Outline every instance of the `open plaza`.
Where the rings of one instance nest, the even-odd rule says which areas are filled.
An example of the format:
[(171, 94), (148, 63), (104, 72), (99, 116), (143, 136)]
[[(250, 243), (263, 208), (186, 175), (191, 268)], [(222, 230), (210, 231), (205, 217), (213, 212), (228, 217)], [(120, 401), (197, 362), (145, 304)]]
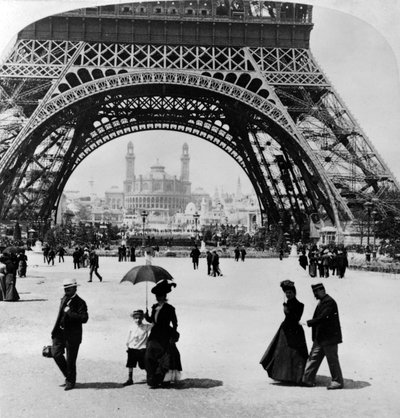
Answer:
[[(0, 349), (1, 355), (0, 378), (0, 416), (9, 418), (42, 417), (264, 417), (398, 417), (400, 412), (398, 390), (400, 371), (398, 356), (400, 343), (397, 295), (400, 291), (400, 275), (349, 269), (345, 278), (312, 279), (298, 264), (297, 257), (260, 259), (249, 259), (244, 262), (236, 262), (231, 258), (221, 260), (222, 277), (208, 277), (205, 259), (200, 259), (199, 270), (193, 270), (190, 258), (153, 258), (153, 264), (162, 266), (172, 274), (178, 286), (169, 294), (169, 302), (176, 308), (180, 338), (177, 344), (183, 364), (182, 380), (176, 387), (151, 390), (145, 383), (145, 371), (134, 369), (134, 386), (122, 387), (127, 376), (125, 343), (131, 319), (129, 315), (134, 309), (146, 309), (146, 283), (120, 283), (124, 274), (136, 265), (144, 264), (144, 258), (138, 258), (136, 263), (120, 262), (114, 257), (100, 257), (100, 270), (104, 282), (99, 282), (95, 276), (90, 284), (88, 268), (73, 270), (72, 257), (65, 257), (65, 263), (44, 264), (42, 255), (28, 252), (28, 277), (17, 279), (17, 287), (21, 298), (19, 302), (0, 302)], [(294, 280), (298, 299), (306, 305), (302, 320), (311, 319), (316, 303), (310, 286), (322, 280), (328, 292), (338, 303), (344, 343), (339, 345), (339, 356), (345, 380), (344, 390), (326, 391), (331, 376), (325, 359), (319, 370), (316, 387), (310, 388), (280, 384), (271, 380), (258, 362), (283, 320), (282, 304), (285, 297), (278, 284), (285, 279)], [(41, 356), (43, 346), (51, 343), (50, 333), (55, 321), (63, 291), (63, 279), (74, 277), (79, 282), (78, 293), (88, 304), (89, 320), (84, 326), (77, 366), (77, 383), (74, 390), (65, 392), (61, 386), (64, 380), (53, 360)], [(149, 282), (147, 291), (149, 308), (155, 302)], [(305, 326), (308, 349), (311, 349), (311, 330)]]

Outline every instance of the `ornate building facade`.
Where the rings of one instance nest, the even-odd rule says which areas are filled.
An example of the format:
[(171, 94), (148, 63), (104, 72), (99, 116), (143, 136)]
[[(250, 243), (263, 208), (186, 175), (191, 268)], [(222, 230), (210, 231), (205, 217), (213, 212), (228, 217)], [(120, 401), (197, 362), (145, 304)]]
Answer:
[(190, 158), (188, 145), (185, 142), (182, 147), (181, 164), (181, 172), (180, 177), (170, 175), (165, 171), (165, 167), (158, 161), (150, 167), (150, 172), (145, 175), (135, 175), (135, 157), (133, 143), (129, 142), (127, 147), (126, 162), (126, 178), (123, 184), (124, 208), (127, 214), (139, 214), (143, 210), (147, 210), (152, 217), (165, 218), (169, 218), (178, 212), (183, 211), (191, 199), (191, 183), (189, 179), (189, 168)]

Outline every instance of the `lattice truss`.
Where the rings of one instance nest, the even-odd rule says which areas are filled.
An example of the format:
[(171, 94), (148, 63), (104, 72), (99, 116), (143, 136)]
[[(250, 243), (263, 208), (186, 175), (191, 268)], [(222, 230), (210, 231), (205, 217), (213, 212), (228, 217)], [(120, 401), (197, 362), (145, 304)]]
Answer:
[[(167, 129), (183, 132), (200, 137), (218, 146), (227, 152), (245, 171), (258, 193), (266, 197), (267, 202), (260, 202), (264, 207), (268, 206), (277, 220), (286, 211), (302, 209), (313, 206), (313, 200), (307, 197), (306, 187), (292, 161), (280, 174), (288, 174), (286, 188), (279, 184), (277, 172), (274, 168), (275, 155), (265, 151), (265, 144), (259, 139), (261, 129), (269, 130), (260, 118), (250, 111), (240, 108), (237, 115), (232, 113), (230, 103), (206, 96), (197, 98), (179, 97), (126, 97), (121, 94), (104, 95), (103, 97), (79, 107), (79, 117), (72, 111), (52, 121), (39, 138), (28, 139), (40, 144), (32, 155), (24, 158), (25, 163), (13, 177), (13, 182), (8, 199), (10, 203), (14, 201), (14, 209), (18, 211), (20, 217), (29, 216), (36, 210), (43, 217), (56, 203), (56, 197), (61, 193), (66, 182), (73, 171), (90, 153), (105, 143), (121, 136), (137, 131)], [(69, 122), (69, 127), (63, 124), (71, 115), (75, 115)], [(247, 116), (239, 121), (241, 113)], [(40, 172), (45, 172), (47, 176), (40, 176)], [(259, 132), (249, 136), (248, 132)], [(265, 132), (264, 137), (271, 138)], [(296, 183), (296, 191), (292, 185)]]
[(399, 210), (398, 201), (399, 184), (373, 145), (368, 139), (331, 86), (324, 88), (309, 86), (292, 88), (294, 87), (279, 87), (276, 91), (282, 102), (288, 109), (302, 134), (332, 180), (335, 186), (347, 200), (349, 206), (359, 206), (368, 198), (380, 199), (378, 205), (383, 210)]
[[(300, 224), (303, 212), (315, 211), (317, 206), (322, 204), (329, 213), (329, 197), (322, 187), (315, 186), (315, 167), (307, 166), (291, 146), (287, 146), (273, 129), (265, 125), (265, 121), (248, 122), (247, 139), (244, 133), (232, 135), (232, 126), (210, 116), (214, 110), (198, 101), (190, 104), (196, 109), (192, 118), (182, 119), (182, 105), (189, 106), (188, 102), (180, 103), (171, 97), (175, 112), (164, 101), (157, 114), (157, 103), (146, 97), (128, 106), (144, 106), (151, 101), (147, 120), (141, 115), (141, 122), (125, 117), (123, 101), (102, 108), (102, 117), (93, 121), (92, 129), (76, 129), (80, 118), (65, 111), (65, 102), (78, 100), (69, 92), (75, 92), (79, 86), (94, 86), (104, 80), (139, 70), (155, 71), (166, 70), (179, 73), (192, 72), (239, 87), (260, 98), (269, 100), (276, 105), (276, 120), (283, 120), (282, 115), (286, 113), (290, 120), (284, 128), (304, 138), (315, 155), (344, 198), (360, 200), (360, 194), (383, 197), (389, 193), (396, 194), (400, 188), (390, 171), (352, 117), (333, 89), (307, 49), (204, 47), (196, 46), (150, 45), (87, 43), (64, 41), (19, 40), (0, 67), (0, 160), (17, 143), (25, 142), (20, 134), (24, 129), (29, 131), (29, 154), (19, 157), (20, 165), (13, 179), (3, 180), (1, 189), (16, 191), (1, 208), (3, 215), (14, 205), (21, 210), (34, 202), (49, 211), (54, 199), (49, 195), (56, 193), (61, 194), (63, 186), (75, 167), (90, 153), (107, 141), (130, 132), (151, 129), (174, 129), (194, 134), (215, 143), (232, 155), (249, 175), (253, 171), (264, 180), (253, 180), (256, 191), (266, 196), (266, 202), (260, 202), (264, 211), (274, 206), (276, 220), (283, 210), (291, 210)], [(54, 110), (68, 114), (68, 124), (63, 118), (45, 128), (39, 124), (45, 123), (46, 112), (41, 109), (50, 101), (61, 104), (53, 105)], [(76, 141), (85, 134), (84, 146), (77, 146)], [(69, 165), (63, 165), (60, 173), (60, 160), (70, 159)], [(246, 146), (233, 145), (239, 136)], [(257, 170), (246, 165), (246, 159), (257, 166)], [(208, 110), (201, 117), (201, 106), (206, 106)], [(118, 109), (118, 119), (109, 116)], [(81, 94), (90, 94), (90, 87)]]

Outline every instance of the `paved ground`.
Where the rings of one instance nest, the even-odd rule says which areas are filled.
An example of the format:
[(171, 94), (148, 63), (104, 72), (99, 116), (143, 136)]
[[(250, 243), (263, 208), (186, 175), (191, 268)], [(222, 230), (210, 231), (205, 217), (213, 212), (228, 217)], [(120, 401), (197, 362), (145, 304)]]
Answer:
[[(303, 320), (311, 318), (316, 304), (309, 285), (313, 282), (298, 266), (296, 259), (252, 259), (237, 263), (230, 259), (220, 260), (224, 276), (219, 278), (207, 277), (204, 259), (200, 261), (200, 270), (194, 272), (189, 259), (155, 258), (153, 264), (161, 265), (173, 274), (178, 285), (169, 298), (177, 311), (181, 338), (178, 344), (184, 369), (180, 388), (151, 390), (144, 382), (144, 371), (134, 371), (135, 386), (123, 388), (121, 383), (127, 380), (125, 342), (131, 310), (145, 307), (146, 284), (119, 283), (123, 275), (135, 263), (118, 263), (115, 258), (104, 258), (100, 260), (104, 282), (87, 283), (88, 269), (73, 271), (71, 258), (66, 257), (66, 264), (44, 265), (39, 255), (29, 254), (28, 276), (16, 283), (22, 299), (17, 303), (0, 303), (0, 416), (9, 418), (42, 417), (220, 417), (400, 417), (400, 400), (398, 393), (400, 370), (399, 302), (400, 276), (349, 270), (346, 279), (323, 279), (328, 293), (338, 301), (344, 339), (339, 351), (345, 382), (345, 390), (327, 391), (325, 387), (329, 382), (329, 372), (325, 361), (319, 371), (317, 388), (306, 388), (282, 385), (271, 381), (258, 362), (283, 318), (282, 308), (283, 296), (278, 284), (281, 280), (290, 278), (296, 282), (298, 297), (306, 306)], [(62, 280), (72, 275), (80, 282), (79, 293), (88, 303), (90, 318), (84, 329), (84, 338), (78, 358), (78, 383), (75, 390), (66, 393), (59, 385), (64, 381), (54, 362), (41, 356), (42, 346), (50, 343), (50, 332), (54, 323), (62, 290)], [(311, 347), (310, 330), (306, 329), (307, 343)], [(149, 292), (149, 305), (153, 304), (153, 295)], [(144, 263), (139, 258), (136, 264)]]

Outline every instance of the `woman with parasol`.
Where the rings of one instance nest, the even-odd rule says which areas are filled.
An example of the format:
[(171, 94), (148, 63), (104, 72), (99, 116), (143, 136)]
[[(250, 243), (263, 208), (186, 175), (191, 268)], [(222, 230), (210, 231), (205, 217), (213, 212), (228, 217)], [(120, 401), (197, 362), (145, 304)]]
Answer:
[(260, 362), (270, 378), (279, 381), (291, 383), (300, 384), (308, 355), (307, 347), (303, 327), (299, 324), (305, 305), (298, 301), (296, 297), (296, 289), (293, 282), (289, 280), (284, 280), (280, 285), (287, 299), (283, 304), (285, 318), (262, 358)]
[(176, 283), (170, 283), (166, 280), (161, 280), (151, 291), (156, 297), (157, 303), (152, 306), (151, 315), (146, 311), (145, 320), (153, 324), (148, 340), (145, 357), (145, 364), (147, 375), (147, 382), (150, 387), (155, 388), (167, 381), (170, 383), (175, 382), (180, 379), (180, 372), (182, 369), (179, 352), (174, 344), (178, 341), (179, 335), (177, 328), (178, 323), (175, 308), (167, 302), (167, 294), (171, 292), (172, 287), (176, 287)]

